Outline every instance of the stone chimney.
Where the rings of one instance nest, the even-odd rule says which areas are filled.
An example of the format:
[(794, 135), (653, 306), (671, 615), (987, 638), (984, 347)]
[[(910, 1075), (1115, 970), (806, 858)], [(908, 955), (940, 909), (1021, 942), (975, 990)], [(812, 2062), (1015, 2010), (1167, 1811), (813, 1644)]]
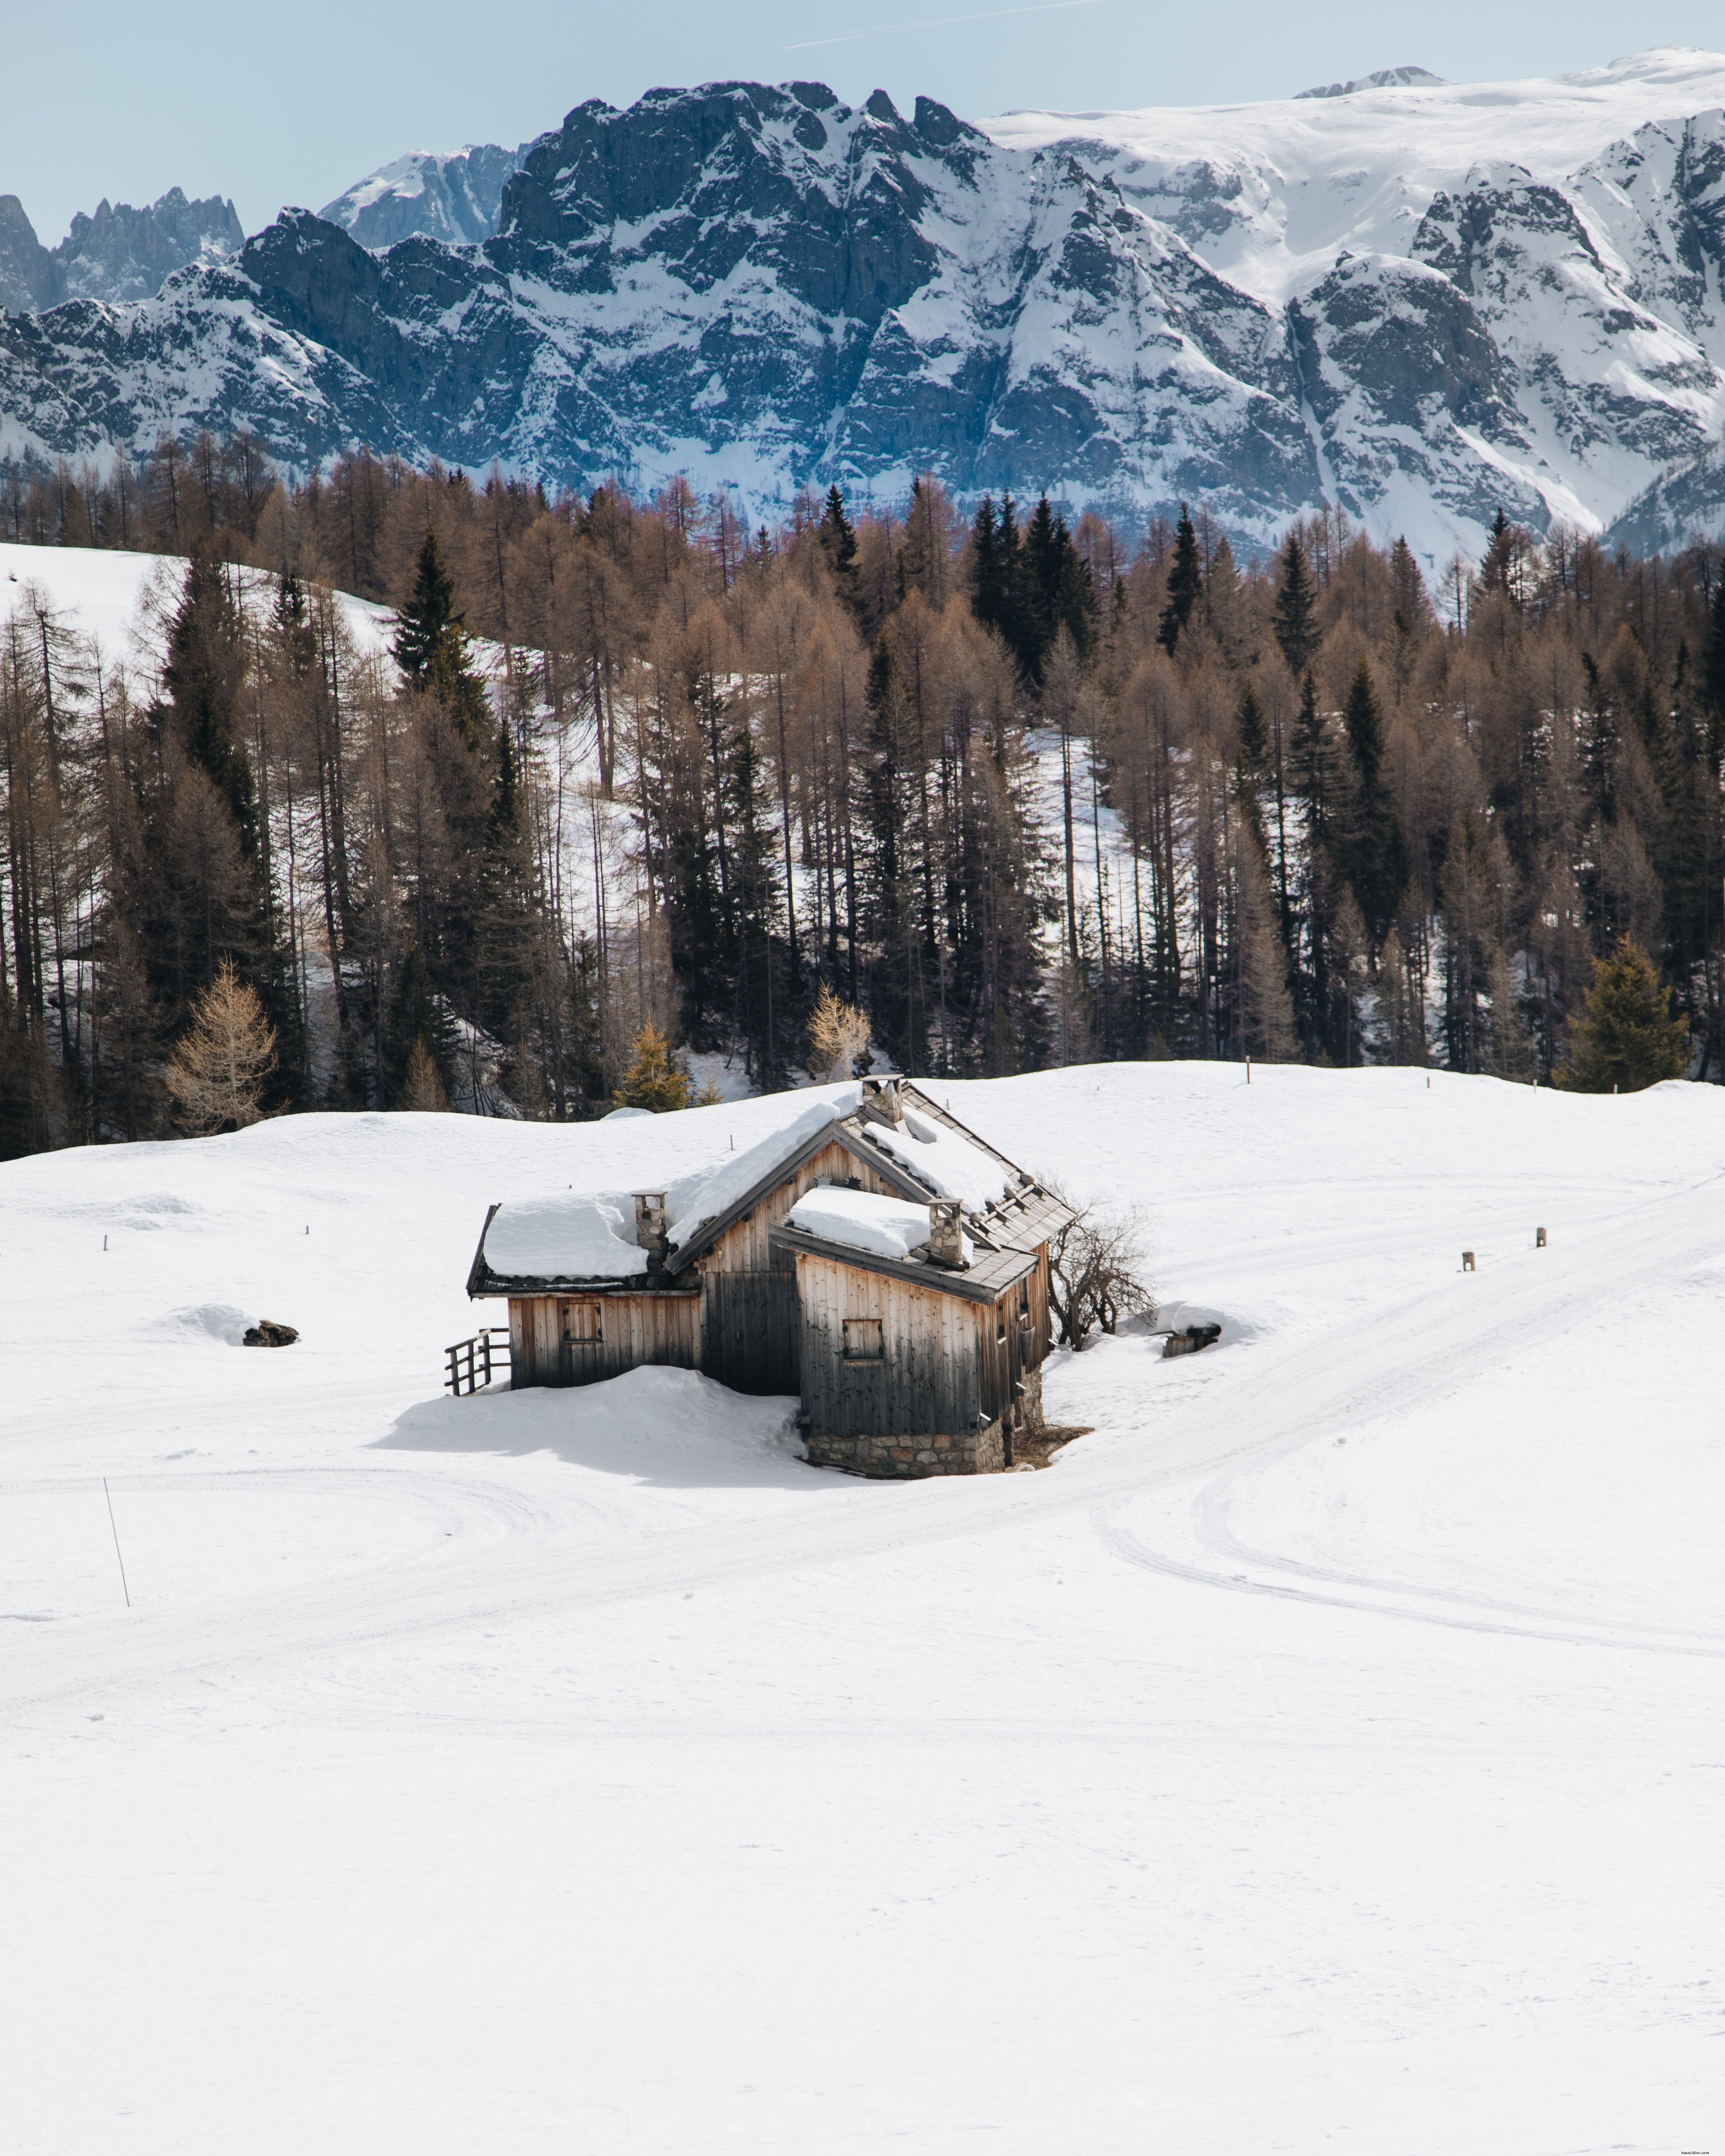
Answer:
[(938, 1198), (929, 1202), (930, 1227), (928, 1246), (931, 1260), (954, 1270), (963, 1267), (962, 1206), (959, 1200)]
[(881, 1079), (865, 1079), (862, 1082), (862, 1096), (860, 1111), (862, 1120), (876, 1122), (896, 1127), (901, 1127), (905, 1120), (899, 1078), (890, 1077)]
[(667, 1253), (665, 1193), (635, 1193), (635, 1238), (638, 1245), (649, 1252), (653, 1262), (662, 1263)]

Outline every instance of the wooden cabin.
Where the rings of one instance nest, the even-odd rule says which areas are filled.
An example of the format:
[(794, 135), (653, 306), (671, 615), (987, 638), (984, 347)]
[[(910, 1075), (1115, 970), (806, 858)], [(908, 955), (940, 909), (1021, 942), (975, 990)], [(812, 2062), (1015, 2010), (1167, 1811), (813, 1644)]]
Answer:
[(469, 1296), (508, 1298), (512, 1385), (581, 1386), (650, 1363), (696, 1368), (742, 1393), (800, 1394), (810, 1460), (874, 1476), (987, 1471), (1014, 1464), (1013, 1434), (1040, 1425), (1040, 1365), (1050, 1348), (1047, 1240), (1070, 1215), (1063, 1204), (908, 1082), (888, 1078), (801, 1105), (789, 1096), (786, 1123), (760, 1145), (668, 1190), (588, 1194), (490, 1209), (469, 1277)]

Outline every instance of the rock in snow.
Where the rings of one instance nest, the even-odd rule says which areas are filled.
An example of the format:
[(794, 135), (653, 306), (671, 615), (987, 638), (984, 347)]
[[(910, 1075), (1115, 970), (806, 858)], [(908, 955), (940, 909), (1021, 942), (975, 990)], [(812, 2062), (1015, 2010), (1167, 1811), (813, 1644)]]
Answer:
[[(73, 302), (0, 322), (0, 452), (41, 458), (148, 447), (162, 431), (250, 425), (295, 466), (357, 443), (588, 487), (614, 475), (647, 490), (678, 474), (768, 514), (807, 481), (893, 501), (926, 469), (963, 496), (1004, 487), (1137, 517), (1199, 499), (1240, 543), (1261, 546), (1321, 500), (1337, 501), (1384, 539), (1404, 532), (1430, 571), (1479, 542), (1498, 506), (1538, 531), (1558, 521), (1655, 546), (1725, 523), (1725, 477), (1712, 451), (1725, 419), (1725, 57), (1666, 48), (1574, 76), (1457, 85), (1406, 67), (1260, 105), (1085, 114), (1014, 113), (977, 129), (924, 97), (906, 117), (882, 91), (852, 109), (818, 83), (653, 90), (625, 111), (591, 100), (530, 146), (398, 158), (314, 215), (291, 209), (231, 259), (180, 270), (155, 296), (126, 305)], [(0, 215), (0, 269), (23, 245)]]

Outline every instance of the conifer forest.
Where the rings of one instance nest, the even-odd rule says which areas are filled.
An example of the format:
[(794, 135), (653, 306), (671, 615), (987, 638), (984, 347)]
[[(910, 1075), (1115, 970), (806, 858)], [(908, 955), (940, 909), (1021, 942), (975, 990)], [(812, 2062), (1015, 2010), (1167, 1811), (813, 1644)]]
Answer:
[[(998, 495), (959, 507), (927, 480), (890, 509), (809, 491), (772, 528), (675, 483), (644, 501), (607, 486), (585, 499), (359, 453), (295, 479), (241, 434), (77, 475), (0, 468), (0, 537), (42, 547), (119, 547), (165, 557), (154, 629), (124, 651), (102, 651), (28, 584), (0, 585), (5, 835), (0, 963), (0, 1152), (172, 1134), (187, 1127), (172, 1077), (212, 990), (252, 992), (268, 1111), (438, 1106), (558, 1120), (608, 1111), (649, 1028), (684, 1059), (722, 1056), (756, 1089), (828, 1071), (809, 1026), (819, 999), (864, 1013), (873, 1059), (915, 1074), (990, 1075), (1074, 1062), (1167, 1056), (1437, 1065), (1528, 1082), (1589, 1082), (1576, 1030), (1599, 962), (1639, 946), (1689, 1075), (1721, 1077), (1725, 583), (1716, 546), (1641, 560), (1562, 529), (1536, 536), (1501, 517), (1484, 555), (1426, 578), (1405, 545), (1376, 546), (1336, 510), (1302, 521), (1269, 558), (1240, 561), (1200, 501), (1140, 531)], [(387, 649), (357, 645), (338, 591), (392, 608)]]

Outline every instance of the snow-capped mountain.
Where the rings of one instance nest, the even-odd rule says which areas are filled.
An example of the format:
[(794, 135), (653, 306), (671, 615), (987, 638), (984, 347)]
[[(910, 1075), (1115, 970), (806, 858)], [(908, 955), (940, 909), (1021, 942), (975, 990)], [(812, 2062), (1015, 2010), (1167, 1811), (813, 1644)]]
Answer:
[(469, 145), (455, 153), (412, 152), (381, 167), (320, 210), (321, 219), (341, 227), (368, 249), (383, 249), (415, 234), (454, 243), (482, 241), (495, 234), (505, 183), (521, 166), (531, 143), (511, 151), (494, 144)]
[(0, 196), (0, 307), (31, 313), (76, 297), (121, 303), (153, 296), (170, 274), (190, 264), (213, 262), (239, 252), (245, 235), (232, 203), (216, 197), (192, 202), (176, 187), (142, 209), (102, 200), (93, 215), (74, 214), (68, 236), (52, 249), (43, 246), (16, 195)]
[(0, 324), (0, 449), (46, 455), (152, 442), (162, 429), (249, 424), (295, 465), (357, 441), (588, 485), (614, 472), (644, 487), (680, 472), (765, 510), (809, 480), (892, 497), (927, 467), (962, 495), (1000, 485), (1141, 514), (1199, 498), (1241, 540), (1260, 545), (1321, 498), (1340, 501), (1382, 536), (1403, 531), (1433, 566), (1477, 542), (1498, 505), (1538, 529), (1556, 520), (1665, 545), (1724, 522), (1725, 57), (1666, 49), (1570, 78), (1496, 85), (1446, 85), (1412, 67), (1260, 105), (1089, 114), (1014, 113), (977, 129), (925, 98), (905, 117), (881, 92), (853, 109), (818, 84), (654, 91), (625, 111), (592, 100), (526, 149), (501, 187), (490, 237), (389, 236), (398, 219), (481, 224), (501, 150), (398, 160), (316, 217), (289, 211), (232, 260), (183, 270), (138, 305), (70, 305)]

